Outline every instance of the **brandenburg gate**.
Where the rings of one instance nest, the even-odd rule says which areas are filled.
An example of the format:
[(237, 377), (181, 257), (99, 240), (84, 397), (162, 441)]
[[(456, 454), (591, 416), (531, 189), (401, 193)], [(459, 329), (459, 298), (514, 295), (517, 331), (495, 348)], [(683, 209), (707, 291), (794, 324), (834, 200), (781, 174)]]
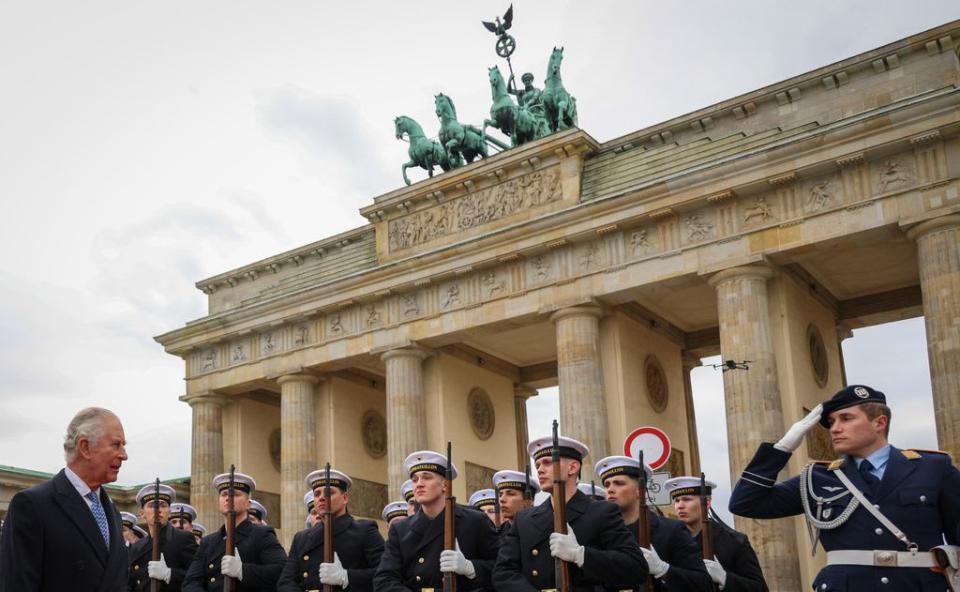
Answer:
[[(617, 452), (628, 430), (643, 423), (663, 427), (676, 447), (670, 470), (697, 473), (700, 469), (689, 373), (705, 355), (750, 362), (748, 370), (723, 373), (731, 477), (735, 480), (761, 441), (771, 441), (845, 383), (841, 344), (853, 328), (924, 315), (939, 444), (956, 458), (960, 455), (960, 143), (960, 22), (955, 22), (604, 143), (578, 128), (567, 129), (375, 198), (360, 211), (367, 224), (198, 282), (209, 299), (209, 314), (156, 339), (185, 363), (185, 401), (193, 410), (191, 498), (206, 525), (218, 524), (210, 478), (232, 464), (257, 478), (260, 495), (275, 505), (284, 542), (303, 526), (303, 476), (328, 461), (357, 480), (350, 507), (357, 516), (378, 517), (383, 504), (398, 497), (405, 454), (452, 441), (461, 475), (454, 492), (463, 499), (499, 468), (524, 468), (527, 399), (543, 386), (559, 385), (561, 431), (590, 445), (592, 461)], [(820, 565), (800, 520), (736, 521), (756, 547), (772, 590), (800, 590)], [(794, 454), (788, 472), (796, 475), (808, 459), (831, 456), (825, 432)]]

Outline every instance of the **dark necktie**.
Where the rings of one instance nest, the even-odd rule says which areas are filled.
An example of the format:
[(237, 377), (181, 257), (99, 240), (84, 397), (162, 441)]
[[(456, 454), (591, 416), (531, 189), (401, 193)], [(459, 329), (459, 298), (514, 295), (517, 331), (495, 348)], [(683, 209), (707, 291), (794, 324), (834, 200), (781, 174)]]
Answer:
[(859, 472), (863, 480), (867, 486), (864, 492), (873, 497), (876, 491), (876, 487), (879, 481), (871, 472), (874, 468), (869, 460), (864, 459), (860, 464), (859, 468)]

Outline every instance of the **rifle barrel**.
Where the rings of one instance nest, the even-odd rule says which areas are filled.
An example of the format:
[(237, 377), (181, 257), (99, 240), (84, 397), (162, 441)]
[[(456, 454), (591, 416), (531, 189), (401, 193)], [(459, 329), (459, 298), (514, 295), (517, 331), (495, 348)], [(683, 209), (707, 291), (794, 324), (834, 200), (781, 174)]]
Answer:
[[(225, 555), (235, 555), (235, 530), (236, 512), (234, 503), (235, 489), (235, 466), (231, 464), (228, 488), (227, 513), (227, 519), (225, 523)], [(223, 588), (224, 592), (236, 592), (236, 580), (232, 577), (224, 576)]]
[[(445, 471), (445, 485), (446, 495), (444, 511), (444, 550), (454, 550), (456, 546), (455, 535), (455, 515), (456, 499), (453, 494), (452, 455), (452, 443), (448, 441), (447, 446), (447, 465)], [(456, 592), (456, 574), (449, 572), (445, 572), (442, 579), (444, 592)]]
[[(155, 483), (153, 505), (153, 509), (152, 530), (151, 534), (152, 540), (151, 561), (159, 561), (161, 557), (160, 540), (160, 532), (161, 528), (160, 517), (160, 483), (159, 478), (156, 478)], [(151, 579), (150, 584), (150, 592), (160, 592), (160, 580)]]
[[(563, 534), (567, 534), (566, 521), (566, 502), (565, 481), (562, 477), (559, 449), (558, 423), (555, 419), (552, 425), (552, 451), (551, 455), (553, 476), (553, 491), (551, 496), (554, 514), (554, 532)], [(569, 570), (567, 563), (558, 557), (555, 562), (554, 584), (559, 592), (566, 592), (570, 591)]]
[[(325, 466), (324, 505), (323, 525), (324, 529), (323, 539), (324, 549), (324, 563), (333, 563), (334, 559), (333, 520), (333, 515), (331, 505), (330, 464), (328, 461)], [(323, 584), (323, 592), (332, 592), (336, 589), (333, 585)]]

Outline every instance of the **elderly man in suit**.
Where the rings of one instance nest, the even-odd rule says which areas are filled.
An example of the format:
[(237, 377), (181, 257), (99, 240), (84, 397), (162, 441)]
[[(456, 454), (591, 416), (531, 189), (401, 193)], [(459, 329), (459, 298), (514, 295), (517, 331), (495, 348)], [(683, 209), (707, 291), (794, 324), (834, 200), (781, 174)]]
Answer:
[(124, 431), (119, 417), (105, 409), (92, 407), (79, 411), (69, 424), (63, 444), (67, 466), (50, 480), (18, 493), (11, 500), (0, 544), (0, 592), (121, 592), (126, 590), (128, 568), (127, 551), (123, 537), (121, 516), (101, 485), (116, 481), (122, 463), (127, 459)]

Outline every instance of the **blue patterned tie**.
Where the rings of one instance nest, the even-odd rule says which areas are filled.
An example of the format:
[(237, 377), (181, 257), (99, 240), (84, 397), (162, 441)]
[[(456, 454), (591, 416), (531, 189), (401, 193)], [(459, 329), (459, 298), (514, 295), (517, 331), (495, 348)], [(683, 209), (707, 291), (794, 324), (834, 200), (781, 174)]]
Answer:
[(91, 510), (103, 537), (106, 545), (109, 548), (110, 539), (108, 521), (99, 497), (95, 492), (91, 491), (85, 496), (91, 503)]

